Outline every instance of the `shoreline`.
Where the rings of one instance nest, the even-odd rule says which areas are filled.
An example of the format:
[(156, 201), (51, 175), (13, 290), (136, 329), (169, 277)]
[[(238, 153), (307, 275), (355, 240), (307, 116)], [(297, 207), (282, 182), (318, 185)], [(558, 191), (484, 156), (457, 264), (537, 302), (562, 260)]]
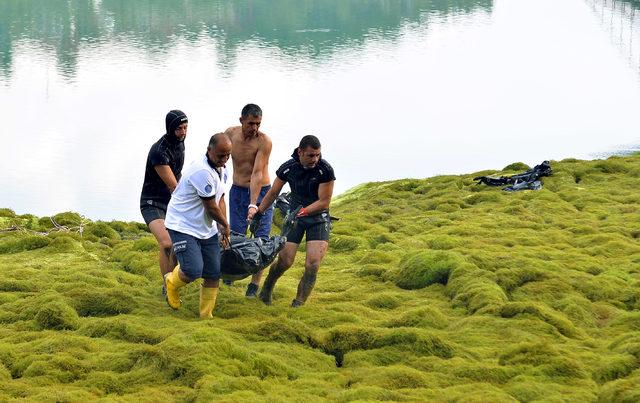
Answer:
[[(338, 200), (345, 195), (349, 194), (354, 190), (371, 184), (384, 183), (406, 180), (427, 180), (443, 176), (460, 177), (475, 175), (475, 176), (491, 174), (493, 172), (498, 175), (505, 169), (486, 169), (470, 173), (462, 173), (458, 174), (444, 173), (422, 178), (400, 178), (378, 181), (364, 182), (354, 186), (333, 197), (334, 200)], [(585, 161), (583, 162), (605, 160), (610, 157), (618, 157), (632, 156), (640, 152), (640, 146), (636, 145), (630, 145), (614, 151), (607, 152), (603, 152), (599, 154), (593, 154), (593, 158), (589, 159), (577, 159), (570, 157), (565, 158), (561, 160), (551, 160), (552, 164), (568, 160)], [(130, 220), (122, 220), (116, 217), (111, 219), (90, 218), (80, 214), (82, 217), (94, 222), (105, 222), (118, 221), (144, 224), (141, 215), (138, 219)], [(19, 213), (12, 207), (8, 206), (0, 206), (0, 210), (4, 209), (8, 209), (14, 212), (16, 216), (25, 215), (23, 216), (34, 215), (32, 212)], [(51, 215), (43, 214), (37, 217), (47, 217), (54, 216), (61, 213), (70, 212), (70, 210), (57, 212)], [(521, 162), (515, 162), (505, 166), (516, 164), (528, 165)], [(532, 165), (532, 166), (542, 162), (539, 161)], [(512, 174), (516, 172), (509, 171)]]

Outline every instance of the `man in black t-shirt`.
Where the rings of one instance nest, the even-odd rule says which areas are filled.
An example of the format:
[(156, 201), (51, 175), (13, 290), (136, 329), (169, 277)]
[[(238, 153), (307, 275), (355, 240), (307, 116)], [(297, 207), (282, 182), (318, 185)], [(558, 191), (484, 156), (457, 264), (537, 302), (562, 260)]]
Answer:
[(272, 301), (272, 293), (276, 282), (293, 263), (302, 238), (306, 235), (306, 249), (305, 270), (298, 286), (296, 297), (292, 302), (291, 307), (303, 306), (315, 285), (319, 266), (327, 251), (331, 226), (329, 212), (329, 205), (331, 200), (335, 178), (333, 169), (329, 163), (321, 158), (321, 144), (317, 137), (309, 135), (302, 138), (298, 147), (294, 151), (291, 159), (280, 166), (276, 173), (276, 177), (270, 190), (264, 197), (257, 211), (250, 210), (249, 219), (259, 220), (261, 216), (277, 198), (285, 183), (288, 183), (291, 189), (290, 204), (290, 211), (298, 212), (289, 228), (283, 228), (287, 238), (286, 245), (271, 268), (258, 297), (269, 306)]
[[(188, 122), (187, 116), (181, 110), (172, 110), (166, 116), (165, 120), (166, 132), (150, 149), (146, 163), (145, 174), (140, 201), (140, 207), (143, 218), (160, 246), (159, 260), (160, 270), (163, 276), (173, 270), (177, 263), (175, 257), (171, 252), (172, 248), (171, 240), (164, 224), (167, 207), (172, 193), (180, 179), (183, 166), (185, 153), (184, 140), (187, 134)], [(163, 285), (163, 294), (166, 289)]]

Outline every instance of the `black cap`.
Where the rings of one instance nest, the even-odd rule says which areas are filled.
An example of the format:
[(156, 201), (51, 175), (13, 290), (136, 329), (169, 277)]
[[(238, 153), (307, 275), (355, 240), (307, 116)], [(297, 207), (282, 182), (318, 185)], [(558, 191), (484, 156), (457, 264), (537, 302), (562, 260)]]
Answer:
[(166, 116), (165, 120), (166, 130), (167, 135), (171, 135), (175, 134), (175, 131), (181, 124), (189, 122), (185, 113), (179, 110), (171, 110)]

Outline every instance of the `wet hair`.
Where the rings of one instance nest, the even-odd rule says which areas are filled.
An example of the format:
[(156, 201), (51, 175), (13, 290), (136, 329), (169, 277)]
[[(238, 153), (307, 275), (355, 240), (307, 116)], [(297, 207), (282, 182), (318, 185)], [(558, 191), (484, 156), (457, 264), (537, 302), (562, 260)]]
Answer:
[(311, 135), (307, 135), (302, 138), (300, 142), (299, 147), (300, 150), (305, 150), (309, 145), (312, 149), (316, 149), (316, 150), (321, 148), (320, 140), (315, 136)]
[(246, 118), (250, 115), (256, 117), (261, 117), (262, 115), (262, 110), (258, 105), (250, 103), (244, 106), (241, 112), (241, 116), (242, 118)]
[(224, 133), (220, 132), (215, 134), (210, 138), (208, 147), (214, 150), (216, 146), (219, 141), (222, 140), (227, 139), (225, 140), (230, 141), (229, 137)]

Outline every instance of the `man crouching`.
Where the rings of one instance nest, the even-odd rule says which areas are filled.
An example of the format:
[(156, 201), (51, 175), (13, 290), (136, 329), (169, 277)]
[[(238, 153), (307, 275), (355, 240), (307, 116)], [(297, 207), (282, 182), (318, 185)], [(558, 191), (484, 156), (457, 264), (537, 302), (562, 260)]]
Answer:
[(211, 318), (217, 297), (221, 273), (220, 266), (220, 245), (227, 248), (229, 244), (230, 228), (226, 218), (226, 207), (224, 198), (227, 176), (225, 165), (231, 153), (232, 144), (229, 138), (222, 132), (211, 136), (206, 154), (201, 158), (193, 162), (183, 175), (171, 197), (167, 210), (165, 225), (168, 230), (179, 265), (165, 276), (167, 287), (167, 302), (174, 309), (178, 309), (181, 304), (179, 289), (185, 285), (199, 278), (203, 278), (200, 294), (199, 314), (202, 319)]

